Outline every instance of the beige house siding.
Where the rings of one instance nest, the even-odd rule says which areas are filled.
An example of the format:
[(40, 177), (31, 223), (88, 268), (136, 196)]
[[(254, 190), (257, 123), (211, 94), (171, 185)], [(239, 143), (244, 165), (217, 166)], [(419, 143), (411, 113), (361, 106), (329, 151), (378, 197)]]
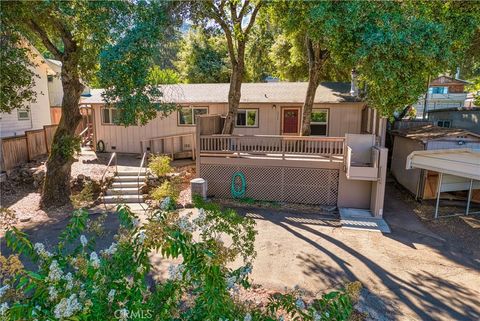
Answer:
[(407, 170), (406, 167), (406, 162), (407, 156), (414, 151), (423, 150), (425, 145), (422, 142), (398, 136), (395, 136), (391, 164), (391, 171), (396, 180), (408, 190), (413, 194), (416, 195), (419, 181), (421, 174), (421, 169)]
[[(190, 133), (195, 133), (195, 126), (188, 126), (178, 125), (178, 113), (174, 112), (165, 118), (158, 117), (150, 121), (146, 126), (132, 126), (126, 127), (106, 124), (102, 124), (101, 111), (101, 104), (94, 104), (95, 138), (97, 142), (101, 140), (105, 143), (106, 151), (110, 152), (113, 151), (129, 153), (141, 153), (140, 141), (157, 137)], [(328, 136), (339, 137), (343, 137), (347, 133), (352, 133), (357, 134), (361, 132), (362, 109), (364, 105), (363, 103), (340, 103), (336, 104), (315, 104), (314, 108), (328, 109), (329, 120), (328, 125)], [(236, 127), (233, 134), (258, 135), (281, 135), (281, 113), (282, 107), (301, 107), (301, 104), (278, 103), (276, 104), (242, 103), (239, 108), (258, 109), (258, 127)], [(209, 109), (209, 114), (226, 114), (228, 110), (228, 104), (217, 104), (193, 103), (188, 105), (198, 107), (207, 106)], [(174, 141), (174, 150), (180, 149), (180, 139)], [(184, 141), (183, 144), (193, 144), (193, 142)], [(116, 149), (111, 149), (113, 145)]]

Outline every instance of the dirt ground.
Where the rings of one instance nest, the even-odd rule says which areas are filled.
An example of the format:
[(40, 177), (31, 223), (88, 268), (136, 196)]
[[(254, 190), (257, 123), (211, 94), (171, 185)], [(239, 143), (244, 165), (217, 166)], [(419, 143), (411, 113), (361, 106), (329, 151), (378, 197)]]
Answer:
[[(236, 209), (242, 214), (256, 219), (258, 234), (256, 240), (257, 257), (255, 261), (252, 275), (253, 281), (263, 287), (254, 299), (272, 292), (284, 290), (285, 286), (292, 288), (296, 285), (313, 294), (334, 288), (348, 281), (360, 280), (364, 286), (358, 310), (368, 313), (370, 320), (480, 320), (480, 251), (478, 246), (480, 238), (479, 217), (474, 215), (466, 221), (459, 217), (437, 221), (431, 220), (432, 204), (416, 202), (392, 181), (388, 181), (386, 194), (384, 216), (392, 231), (391, 235), (342, 229), (333, 215), (299, 211), (292, 208), (243, 206)], [(53, 221), (45, 220), (24, 225), (23, 230), (29, 234), (34, 242), (43, 242), (48, 246), (54, 244), (60, 232), (66, 224), (66, 218)], [(104, 236), (96, 243), (99, 248), (107, 246), (118, 225), (115, 215), (109, 215)], [(168, 262), (153, 256), (158, 276), (163, 275)], [(0, 250), (8, 255), (4, 241), (0, 239)], [(130, 160), (132, 164), (123, 166), (134, 166), (135, 160)]]

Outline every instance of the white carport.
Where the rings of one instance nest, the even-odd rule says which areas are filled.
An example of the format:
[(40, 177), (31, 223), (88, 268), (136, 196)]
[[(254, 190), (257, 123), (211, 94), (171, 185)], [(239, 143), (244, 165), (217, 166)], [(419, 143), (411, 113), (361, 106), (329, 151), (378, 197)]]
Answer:
[(438, 150), (416, 151), (412, 152), (407, 158), (406, 169), (411, 169), (416, 168), (439, 172), (439, 180), (437, 186), (437, 196), (435, 214), (435, 218), (438, 218), (438, 211), (440, 199), (440, 193), (443, 192), (469, 190), (465, 214), (469, 215), (470, 206), (472, 195), (472, 190), (480, 187), (480, 152), (473, 151), (472, 149), (449, 149), (447, 150)]
[(437, 186), (437, 202), (435, 208), (435, 218), (438, 218), (438, 207), (440, 203), (440, 192), (446, 192), (461, 191), (468, 190), (467, 207), (464, 214), (468, 215), (470, 211), (470, 203), (472, 199), (472, 190), (480, 187), (480, 153), (469, 149), (464, 148), (462, 149), (445, 149), (417, 151), (412, 152), (407, 158), (407, 169), (418, 168), (438, 172), (439, 174), (439, 180)]

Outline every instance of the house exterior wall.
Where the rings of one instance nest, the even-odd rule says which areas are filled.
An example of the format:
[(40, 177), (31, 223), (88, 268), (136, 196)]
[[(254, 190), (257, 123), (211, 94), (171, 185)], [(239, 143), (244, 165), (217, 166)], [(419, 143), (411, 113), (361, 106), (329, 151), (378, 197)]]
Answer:
[(406, 161), (407, 157), (411, 152), (424, 149), (424, 146), (422, 142), (414, 140), (399, 136), (395, 136), (391, 162), (391, 171), (396, 180), (408, 190), (416, 196), (419, 180), (421, 176), (421, 169), (406, 170)]
[[(141, 153), (140, 141), (157, 137), (193, 133), (195, 132), (195, 126), (187, 125), (178, 125), (178, 113), (174, 112), (165, 118), (158, 117), (152, 120), (146, 126), (131, 126), (127, 127), (108, 124), (102, 124), (101, 111), (102, 104), (93, 104), (94, 112), (95, 134), (95, 141), (103, 140), (107, 152), (115, 151), (129, 153)], [(362, 113), (363, 103), (341, 103), (337, 104), (315, 104), (314, 108), (328, 109), (328, 136), (339, 137), (343, 137), (347, 133), (359, 134), (361, 130)], [(258, 109), (258, 127), (236, 127), (233, 134), (256, 135), (281, 135), (281, 113), (282, 107), (301, 107), (301, 104), (290, 104), (286, 103), (268, 104), (242, 103), (239, 108)], [(209, 114), (226, 114), (228, 110), (228, 104), (198, 104), (192, 103), (191, 106), (198, 107), (208, 106), (209, 110)], [(175, 142), (175, 149), (179, 148), (180, 140)], [(113, 145), (116, 149), (111, 149)]]
[(0, 131), (1, 137), (18, 136), (24, 134), (26, 130), (42, 129), (44, 125), (50, 125), (51, 123), (49, 106), (49, 99), (47, 81), (47, 70), (48, 66), (40, 61), (35, 61), (37, 64), (34, 71), (39, 77), (34, 79), (35, 83), (33, 90), (37, 93), (36, 102), (24, 105), (30, 109), (30, 119), (26, 120), (18, 120), (18, 110), (13, 110), (10, 114), (6, 113), (1, 113), (0, 125), (1, 129)]
[(452, 110), (429, 112), (428, 117), (429, 121), (432, 121), (435, 125), (439, 121), (447, 120), (451, 122), (451, 127), (456, 128), (465, 129), (480, 134), (480, 108), (475, 110)]

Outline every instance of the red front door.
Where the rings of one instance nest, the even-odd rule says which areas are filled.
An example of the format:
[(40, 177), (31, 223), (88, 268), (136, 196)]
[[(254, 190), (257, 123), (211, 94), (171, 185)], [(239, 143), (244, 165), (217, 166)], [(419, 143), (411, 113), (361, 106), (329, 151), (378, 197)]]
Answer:
[(282, 120), (283, 118), (282, 134), (293, 135), (298, 135), (299, 133), (299, 109), (294, 109), (284, 108), (283, 111)]

